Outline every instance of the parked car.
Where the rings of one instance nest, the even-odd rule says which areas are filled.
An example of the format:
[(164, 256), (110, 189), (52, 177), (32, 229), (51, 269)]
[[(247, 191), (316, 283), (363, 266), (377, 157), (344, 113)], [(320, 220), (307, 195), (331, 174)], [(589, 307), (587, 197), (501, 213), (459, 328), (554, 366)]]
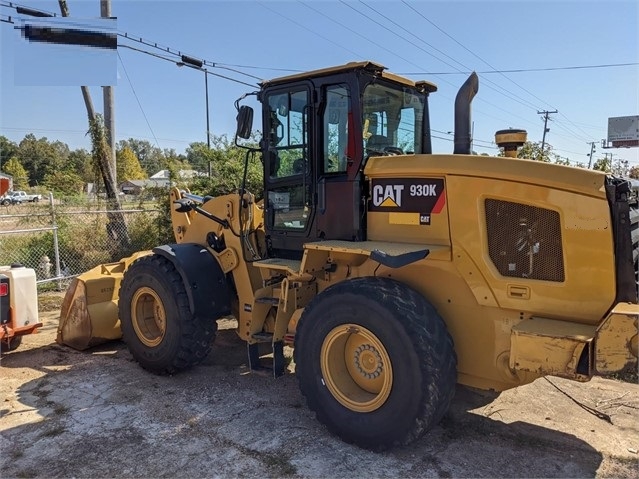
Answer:
[(8, 205), (21, 204), (22, 201), (17, 197), (14, 197), (9, 194), (7, 194), (1, 197), (0, 198), (0, 205), (6, 206)]
[(42, 195), (38, 194), (28, 194), (24, 191), (14, 191), (8, 195), (16, 200), (19, 200), (15, 202), (37, 202), (42, 200)]

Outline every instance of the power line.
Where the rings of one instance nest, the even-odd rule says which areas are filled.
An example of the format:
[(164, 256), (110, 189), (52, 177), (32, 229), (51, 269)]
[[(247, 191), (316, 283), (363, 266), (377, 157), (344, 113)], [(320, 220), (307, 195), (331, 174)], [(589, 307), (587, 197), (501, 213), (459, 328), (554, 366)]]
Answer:
[[(410, 5), (404, 0), (402, 0), (402, 3), (416, 13), (422, 18), (432, 25), (445, 35), (474, 56), (492, 69), (496, 71), (497, 69), (492, 65), (464, 45), (433, 22), (420, 12)], [(547, 103), (528, 90), (517, 83), (502, 73), (501, 74), (503, 77), (536, 99), (543, 103)]]
[[(369, 16), (352, 7), (346, 3), (342, 2), (344, 5), (378, 25), (404, 40), (410, 43), (430, 55), (454, 68), (456, 68), (442, 60), (413, 42), (408, 40)], [(301, 4), (325, 17), (349, 31), (352, 32), (383, 49), (390, 52), (396, 57), (398, 57), (396, 53), (387, 49), (373, 40), (354, 31), (352, 27), (343, 24), (312, 7), (300, 1)], [(522, 117), (511, 112), (482, 98), (478, 98), (478, 101), (485, 103), (512, 116), (532, 124), (530, 120)], [(284, 18), (292, 22), (308, 31), (317, 35), (333, 43), (335, 43), (323, 36), (304, 26), (284, 15), (278, 13), (262, 4), (266, 8), (278, 14)], [(447, 80), (442, 78), (442, 81), (456, 88), (458, 86)], [(418, 66), (413, 62), (404, 58), (399, 57), (408, 63)], [(445, 95), (441, 94), (442, 97), (451, 99)], [(405, 31), (407, 31), (400, 25), (398, 26)], [(506, 121), (502, 119), (496, 118), (501, 121)]]
[(361, 58), (361, 56), (353, 51), (345, 47), (341, 44), (332, 40), (321, 34), (309, 29), (298, 22), (275, 10), (267, 6), (262, 2), (258, 0), (256, 3), (267, 10), (278, 15), (305, 30), (340, 48), (356, 56)]
[[(400, 24), (394, 21), (387, 16), (371, 6), (359, 0), (359, 3), (365, 6), (369, 9), (373, 11), (378, 15), (413, 37), (419, 41), (460, 65), (465, 69), (469, 69), (469, 67), (427, 42), (410, 31)], [(488, 88), (499, 89), (498, 93), (502, 94), (508, 98), (534, 110), (536, 106), (512, 92), (506, 89), (486, 77), (485, 80)], [(411, 41), (403, 37), (393, 30), (389, 29), (362, 12), (347, 4), (344, 0), (340, 0), (341, 3), (368, 19), (376, 23), (400, 38), (408, 42), (412, 45), (442, 62), (461, 72), (459, 68), (453, 66), (449, 63), (442, 60), (428, 51)]]
[[(146, 40), (138, 36), (133, 36), (125, 32), (118, 32), (118, 36), (125, 39), (143, 44), (160, 50), (175, 56), (180, 57), (186, 53), (179, 50), (159, 44), (159, 43)], [(5, 1), (0, 1), (0, 6), (8, 7), (14, 9), (19, 13), (21, 12), (27, 15), (42, 17), (56, 17), (55, 13), (48, 12)], [(249, 77), (262, 81), (262, 78), (225, 66), (218, 66), (216, 63), (209, 60), (202, 60), (202, 63), (212, 68), (219, 68), (231, 71)], [(151, 55), (166, 60), (174, 62), (174, 60), (163, 56), (155, 55), (153, 53), (122, 44), (118, 44), (120, 46)], [(245, 83), (235, 79), (221, 75), (215, 74), (209, 71), (209, 74), (225, 79), (243, 84), (254, 88), (257, 85)], [(95, 25), (76, 24), (85, 27), (95, 27)], [(7, 23), (14, 23), (13, 20)], [(69, 25), (74, 24), (70, 21)], [(7, 16), (10, 21), (11, 17)]]
[[(468, 48), (433, 22), (420, 12), (410, 5), (404, 0), (401, 2), (449, 38), (481, 61), (503, 77), (536, 99), (548, 105), (549, 104), (530, 91), (511, 79), (502, 72), (498, 72), (496, 68), (474, 52)], [(566, 116), (562, 114), (566, 121), (572, 123)], [(576, 127), (581, 130), (584, 134), (589, 135), (579, 128), (573, 124)], [(542, 145), (544, 143), (542, 139)], [(545, 136), (545, 131), (544, 132), (544, 138)], [(364, 3), (360, 1), (360, 3)]]
[(133, 85), (131, 81), (125, 66), (118, 51), (118, 57), (122, 66), (124, 72), (131, 89), (136, 100), (149, 129), (155, 141), (158, 148), (161, 148), (158, 141), (148, 119)]
[[(119, 45), (119, 46), (133, 50), (142, 53), (176, 64), (177, 63), (174, 59), (166, 57), (150, 52), (130, 46), (126, 45)], [(257, 87), (255, 84), (251, 84), (223, 75), (211, 72), (206, 69), (206, 74), (214, 76), (221, 78), (241, 84), (253, 88)]]
[[(584, 69), (614, 68), (618, 67), (635, 66), (639, 65), (639, 62), (631, 62), (627, 63), (605, 64), (571, 66), (553, 67), (529, 68), (502, 70), (496, 70), (498, 69), (483, 71), (477, 71), (478, 74), (491, 74), (514, 73), (542, 72), (547, 71), (577, 70)], [(438, 75), (470, 74), (470, 72), (463, 71), (463, 72), (456, 71), (454, 72), (432, 72), (429, 74)], [(398, 74), (405, 75), (419, 75), (426, 74), (426, 72), (398, 72)], [(247, 66), (246, 68), (252, 68)]]

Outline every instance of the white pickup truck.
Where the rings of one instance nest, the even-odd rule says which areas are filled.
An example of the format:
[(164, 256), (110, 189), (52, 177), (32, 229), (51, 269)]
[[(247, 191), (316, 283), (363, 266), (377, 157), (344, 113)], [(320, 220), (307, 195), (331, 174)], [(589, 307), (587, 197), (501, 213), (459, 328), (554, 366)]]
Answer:
[(9, 197), (12, 203), (33, 202), (37, 202), (42, 200), (42, 195), (38, 194), (28, 194), (24, 191), (15, 191), (8, 194), (8, 199)]

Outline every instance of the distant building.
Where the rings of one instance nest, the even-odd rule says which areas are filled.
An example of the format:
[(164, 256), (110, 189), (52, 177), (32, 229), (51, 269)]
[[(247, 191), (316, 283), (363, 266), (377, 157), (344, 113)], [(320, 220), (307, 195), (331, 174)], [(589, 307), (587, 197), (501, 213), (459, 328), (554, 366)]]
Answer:
[(1, 196), (8, 192), (13, 190), (13, 178), (12, 176), (5, 173), (0, 172), (0, 196)]
[[(154, 187), (160, 187), (167, 188), (171, 186), (170, 175), (169, 170), (160, 170), (148, 179), (144, 180), (129, 180), (125, 181), (120, 184), (120, 191), (125, 194), (132, 195), (139, 195), (144, 189)], [(176, 175), (181, 179), (190, 179), (198, 177), (206, 177), (207, 175), (194, 170), (179, 170)]]
[(145, 188), (158, 187), (169, 188), (170, 182), (168, 178), (151, 178), (153, 179), (139, 180), (129, 180), (125, 181), (120, 184), (120, 190), (125, 194), (134, 195), (140, 195)]
[[(189, 179), (197, 177), (206, 177), (207, 174), (196, 171), (197, 170), (179, 170), (176, 175), (181, 179)], [(151, 179), (169, 179), (170, 175), (169, 170), (161, 170), (156, 173), (149, 178)]]

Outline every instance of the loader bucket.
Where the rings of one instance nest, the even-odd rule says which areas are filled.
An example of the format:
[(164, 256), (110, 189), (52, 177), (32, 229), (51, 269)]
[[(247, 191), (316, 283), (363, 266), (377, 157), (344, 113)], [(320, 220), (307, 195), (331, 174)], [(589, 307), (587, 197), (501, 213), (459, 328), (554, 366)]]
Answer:
[(145, 251), (137, 253), (118, 262), (99, 265), (73, 279), (67, 290), (61, 308), (60, 319), (57, 332), (56, 342), (79, 350), (83, 350), (108, 341), (121, 338), (120, 322), (118, 316), (118, 296), (120, 283), (127, 268), (137, 259), (152, 252)]

